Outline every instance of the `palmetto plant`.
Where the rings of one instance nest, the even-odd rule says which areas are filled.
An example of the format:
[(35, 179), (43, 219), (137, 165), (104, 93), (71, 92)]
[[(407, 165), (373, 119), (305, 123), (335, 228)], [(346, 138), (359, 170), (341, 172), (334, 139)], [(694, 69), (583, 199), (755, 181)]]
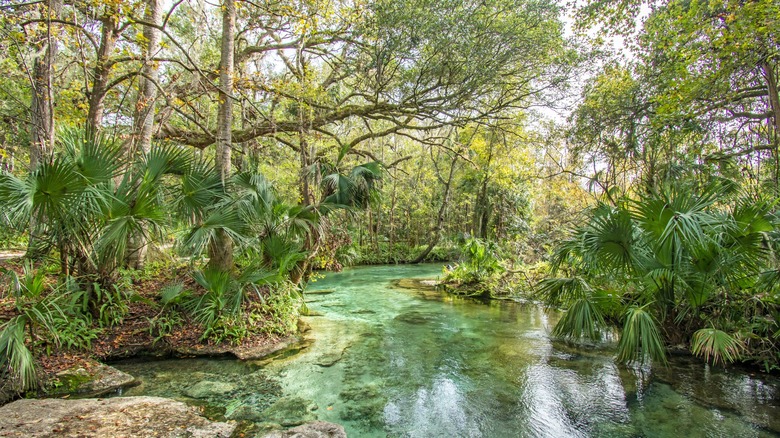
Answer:
[(28, 230), (34, 241), (59, 251), (63, 275), (74, 275), (104, 284), (110, 283), (118, 267), (122, 266), (128, 254), (128, 237), (134, 233), (154, 233), (159, 231), (168, 218), (168, 211), (165, 207), (163, 177), (167, 174), (182, 174), (191, 166), (192, 158), (175, 147), (155, 147), (149, 154), (134, 160), (128, 160), (122, 155), (119, 145), (100, 137), (88, 136), (79, 130), (64, 131), (59, 138), (64, 152), (42, 162), (23, 179), (9, 173), (0, 173), (0, 204), (8, 224), (22, 230)]
[[(72, 311), (67, 294), (46, 293), (45, 272), (41, 270), (35, 270), (30, 262), (24, 265), (23, 275), (19, 276), (13, 271), (4, 271), (3, 279), (10, 285), (9, 289), (14, 300), (15, 316), (0, 324), (0, 368), (9, 373), (10, 380), (15, 390), (22, 391), (36, 387), (38, 381), (32, 349), (38, 337), (55, 344), (61, 344), (60, 329), (68, 319)], [(79, 342), (82, 340), (68, 338), (65, 342)]]
[(555, 334), (563, 337), (599, 339), (612, 325), (619, 329), (618, 359), (625, 362), (649, 359), (664, 362), (667, 343), (691, 342), (693, 352), (715, 361), (729, 362), (739, 359), (743, 351), (737, 331), (747, 325), (739, 317), (729, 314), (726, 303), (743, 300), (755, 293), (758, 279), (769, 261), (770, 232), (777, 227), (771, 215), (772, 204), (744, 195), (735, 198), (734, 185), (716, 182), (700, 190), (679, 183), (669, 185), (640, 199), (625, 199), (614, 205), (600, 204), (590, 211), (588, 222), (573, 232), (571, 237), (557, 249), (552, 264), (553, 272), (560, 276), (544, 280), (539, 286), (547, 305), (568, 309), (555, 328)]
[(321, 166), (322, 178), (322, 199), (324, 203), (364, 209), (377, 200), (379, 195), (378, 186), (381, 181), (382, 175), (381, 165), (377, 161), (354, 166), (348, 173), (340, 173), (336, 167)]

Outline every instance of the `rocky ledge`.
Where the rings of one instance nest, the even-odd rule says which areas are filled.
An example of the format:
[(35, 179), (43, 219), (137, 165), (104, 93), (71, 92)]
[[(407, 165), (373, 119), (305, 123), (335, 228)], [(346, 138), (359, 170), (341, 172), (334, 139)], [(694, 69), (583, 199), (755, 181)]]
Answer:
[(119, 397), (106, 399), (88, 399), (72, 400), (56, 399), (18, 400), (0, 408), (0, 437), (140, 437), (145, 436), (176, 437), (230, 437), (236, 427), (235, 423), (212, 422), (203, 417), (193, 408), (181, 402), (159, 397)]
[(291, 335), (268, 344), (254, 345), (239, 345), (235, 346), (228, 343), (213, 345), (198, 344), (189, 346), (187, 345), (180, 345), (172, 348), (173, 354), (179, 356), (218, 356), (230, 354), (241, 360), (257, 360), (262, 359), (286, 349), (291, 348), (302, 342), (301, 336)]

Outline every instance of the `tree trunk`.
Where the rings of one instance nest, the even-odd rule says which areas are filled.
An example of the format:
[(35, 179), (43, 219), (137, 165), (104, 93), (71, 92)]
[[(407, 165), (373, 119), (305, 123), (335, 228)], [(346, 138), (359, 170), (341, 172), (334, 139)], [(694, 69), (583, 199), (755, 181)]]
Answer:
[(442, 203), (438, 212), (436, 225), (434, 226), (429, 244), (423, 252), (410, 263), (415, 264), (422, 262), (427, 257), (438, 242), (441, 236), (441, 232), (443, 227), (446, 211), (448, 207), (450, 190), (456, 167), (458, 156), (454, 154), (447, 179), (444, 185), (444, 189)]
[[(143, 75), (139, 77), (139, 93), (135, 108), (132, 141), (130, 150), (126, 151), (126, 156), (131, 157), (138, 154), (148, 153), (151, 148), (154, 124), (155, 102), (157, 95), (157, 88), (155, 83), (158, 77), (158, 67), (152, 59), (159, 49), (161, 34), (159, 29), (151, 26), (145, 26), (143, 32), (147, 45), (144, 51), (144, 63), (141, 70)], [(142, 269), (146, 258), (147, 248), (147, 241), (145, 229), (130, 236), (128, 244), (128, 255), (127, 266), (133, 269)], [(145, 20), (155, 25), (161, 25), (162, 11), (158, 0), (147, 0), (145, 15)]]
[(395, 168), (393, 170), (393, 178), (391, 196), (391, 202), (389, 216), (389, 250), (392, 251), (395, 243), (395, 215), (397, 196), (397, 172)]
[[(155, 83), (158, 79), (158, 66), (152, 59), (158, 51), (160, 46), (161, 33), (158, 28), (146, 25), (142, 31), (147, 44), (143, 53), (144, 62), (141, 71), (143, 75), (138, 77), (139, 93), (135, 108), (133, 131), (133, 146), (131, 154), (148, 152), (151, 148), (153, 134), (155, 101), (157, 97), (157, 88)], [(145, 20), (155, 25), (160, 25), (162, 20), (162, 9), (160, 5), (160, 0), (146, 0), (147, 4), (145, 14)]]
[[(43, 159), (53, 151), (54, 141), (54, 115), (52, 85), (52, 77), (53, 63), (57, 53), (56, 36), (52, 35), (52, 28), (50, 20), (46, 28), (46, 37), (39, 46), (41, 55), (36, 57), (33, 61), (30, 131), (31, 140), (30, 145), (30, 171), (34, 170)], [(30, 221), (30, 231), (26, 257), (37, 259), (43, 255), (38, 250), (35, 235), (38, 224), (37, 219), (33, 216)], [(41, 5), (41, 15), (48, 20), (57, 19), (61, 16), (62, 0), (49, 0), (46, 6)]]
[(775, 172), (775, 189), (779, 191), (780, 185), (780, 159), (780, 154), (778, 142), (780, 135), (780, 97), (778, 94), (778, 83), (773, 66), (768, 61), (764, 61), (761, 66), (767, 83), (767, 87), (772, 113), (772, 124), (773, 130), (770, 142), (774, 144)]
[[(223, 11), (221, 53), (219, 75), (219, 98), (216, 143), (216, 168), (220, 175), (224, 187), (229, 179), (231, 172), (232, 123), (233, 122), (232, 101), (233, 76), (234, 68), (234, 45), (236, 14), (235, 0), (224, 0), (222, 7)], [(232, 242), (225, 231), (219, 229), (215, 241), (209, 246), (209, 267), (227, 271), (233, 268), (233, 253)]]
[[(50, 152), (54, 142), (54, 118), (52, 88), (52, 72), (54, 59), (57, 53), (56, 36), (52, 35), (51, 23), (47, 23), (47, 37), (39, 46), (41, 55), (36, 57), (33, 62), (31, 109), (31, 124), (30, 131), (31, 139), (30, 162), (30, 169), (34, 169), (45, 155)], [(46, 6), (41, 6), (43, 15), (47, 20), (58, 19), (61, 13), (62, 0), (50, 0)]]
[(86, 125), (87, 132), (91, 135), (96, 135), (99, 131), (101, 126), (104, 110), (105, 98), (108, 91), (109, 76), (111, 65), (109, 58), (112, 54), (115, 48), (118, 37), (117, 20), (116, 21), (117, 13), (113, 8), (106, 10), (104, 17), (101, 19), (102, 25), (100, 45), (97, 54), (92, 88), (89, 94), (88, 103), (88, 111)]
[(762, 63), (762, 68), (767, 84), (767, 88), (772, 112), (773, 126), (776, 133), (780, 124), (780, 96), (778, 96), (778, 85), (773, 66), (772, 66), (766, 61)]
[(307, 134), (305, 129), (302, 125), (299, 134), (300, 160), (301, 173), (300, 174), (300, 190), (301, 204), (305, 206), (311, 205), (313, 198), (311, 191), (308, 169), (311, 164), (309, 158), (309, 145), (306, 138)]

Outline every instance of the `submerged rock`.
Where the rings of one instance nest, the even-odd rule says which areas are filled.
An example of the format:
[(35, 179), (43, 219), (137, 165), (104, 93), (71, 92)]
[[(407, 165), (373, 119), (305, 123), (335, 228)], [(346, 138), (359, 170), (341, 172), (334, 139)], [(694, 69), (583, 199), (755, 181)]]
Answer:
[(405, 289), (411, 289), (421, 291), (436, 291), (436, 287), (441, 283), (439, 280), (431, 279), (405, 278), (401, 279), (395, 280), (392, 283), (394, 286)]
[(304, 293), (307, 295), (326, 295), (331, 294), (335, 292), (335, 290), (331, 289), (327, 290), (309, 290)]
[(272, 404), (269, 408), (262, 412), (263, 421), (277, 423), (283, 426), (296, 426), (311, 421), (316, 420), (316, 415), (312, 412), (317, 409), (317, 406), (310, 402), (299, 397), (282, 397)]
[(285, 431), (273, 431), (262, 436), (265, 438), (346, 438), (347, 436), (343, 427), (337, 424), (320, 421), (313, 421)]
[(67, 394), (72, 394), (84, 396), (97, 396), (113, 392), (119, 389), (138, 384), (133, 376), (107, 365), (98, 363), (94, 363), (87, 367), (79, 366), (65, 370), (57, 374), (56, 377), (59, 382), (56, 387), (48, 391), (48, 396), (55, 396)]
[(246, 400), (234, 408), (228, 415), (230, 419), (250, 421), (257, 423), (266, 423), (277, 424), (283, 426), (296, 426), (311, 421), (316, 420), (316, 415), (312, 412), (317, 409), (317, 406), (311, 402), (298, 397), (281, 397), (269, 406), (259, 403), (255, 403), (250, 399)]
[(200, 399), (210, 398), (223, 396), (234, 391), (236, 387), (234, 384), (226, 382), (205, 380), (199, 382), (187, 389), (184, 393), (186, 395), (193, 398)]
[(387, 399), (384, 395), (380, 387), (374, 384), (369, 384), (365, 385), (347, 385), (339, 395), (344, 404), (341, 418), (348, 421), (356, 421), (376, 427), (381, 426)]
[(181, 437), (229, 437), (237, 425), (232, 423), (212, 422), (201, 416), (192, 408), (181, 402), (159, 397), (119, 397), (107, 399), (85, 399), (75, 400), (53, 399), (25, 399), (16, 401), (0, 408), (0, 437), (129, 437), (152, 436)]
[(342, 360), (346, 351), (349, 347), (349, 345), (346, 347), (325, 353), (318, 357), (315, 364), (322, 367), (330, 367)]
[(408, 312), (397, 315), (394, 319), (401, 322), (418, 325), (427, 323), (435, 320), (438, 315), (431, 313), (422, 312), (414, 310), (409, 312)]

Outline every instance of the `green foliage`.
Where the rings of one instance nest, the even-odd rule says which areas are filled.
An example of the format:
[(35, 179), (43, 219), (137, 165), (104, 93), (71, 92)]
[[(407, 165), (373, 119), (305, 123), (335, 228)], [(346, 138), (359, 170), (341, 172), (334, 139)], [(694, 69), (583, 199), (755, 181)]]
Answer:
[(208, 337), (220, 316), (224, 313), (228, 315), (236, 315), (243, 301), (243, 292), (233, 280), (230, 273), (213, 269), (193, 272), (193, 278), (205, 291), (205, 293), (191, 298), (184, 306), (192, 314), (196, 321), (206, 327), (203, 338)]
[(497, 248), (494, 243), (472, 238), (465, 242), (461, 248), (462, 260), (454, 269), (448, 272), (444, 279), (446, 281), (456, 281), (460, 283), (473, 284), (482, 283), (487, 281), (504, 272), (504, 268), (501, 266), (497, 253)]
[(27, 260), (23, 266), (23, 273), (21, 279), (14, 270), (10, 269), (0, 268), (0, 274), (3, 274), (8, 283), (8, 289), (13, 297), (19, 298), (24, 296), (34, 298), (40, 297), (46, 287), (45, 279), (46, 271), (42, 269), (36, 270), (31, 261)]
[(744, 348), (738, 339), (720, 330), (712, 328), (705, 328), (695, 332), (692, 338), (692, 350), (695, 355), (700, 356), (704, 356), (705, 361), (709, 362), (711, 358), (713, 363), (721, 362), (725, 365), (727, 363), (731, 363), (740, 358)]
[(644, 307), (640, 307), (632, 306), (627, 309), (618, 347), (618, 352), (617, 359), (622, 362), (629, 362), (634, 361), (645, 362), (648, 358), (661, 363), (666, 363), (666, 349), (662, 338), (654, 318)]
[(122, 267), (128, 255), (128, 238), (135, 233), (156, 234), (169, 219), (170, 213), (164, 208), (166, 191), (165, 175), (182, 173), (198, 167), (194, 155), (173, 147), (156, 146), (146, 155), (130, 161), (124, 158), (119, 144), (100, 137), (89, 136), (82, 131), (66, 130), (57, 137), (64, 152), (41, 162), (25, 179), (6, 172), (0, 174), (0, 209), (8, 224), (19, 230), (28, 230), (34, 241), (59, 251), (62, 273), (76, 275), (107, 287), (115, 278), (117, 270)]
[[(334, 256), (344, 266), (406, 263), (412, 260), (425, 249), (425, 245), (411, 246), (401, 243), (396, 243), (390, 246), (388, 242), (379, 242), (378, 248), (371, 245), (357, 246), (356, 244), (340, 247)], [(440, 242), (429, 254), (423, 262), (450, 262), (458, 259), (461, 254), (461, 248), (451, 241)]]
[(329, 171), (333, 172), (322, 175), (322, 188), (324, 201), (328, 203), (363, 209), (378, 201), (379, 192), (378, 187), (382, 177), (382, 171), (380, 163), (372, 162), (355, 166), (346, 176), (331, 168), (321, 165), (320, 170), (324, 172)]
[(188, 292), (179, 284), (169, 285), (160, 292), (164, 306), (170, 308), (179, 305), (205, 328), (201, 338), (216, 342), (228, 341), (235, 343), (259, 331), (276, 334), (286, 334), (295, 330), (298, 311), (302, 301), (300, 296), (280, 272), (272, 272), (256, 267), (246, 269), (242, 275), (236, 276), (228, 272), (212, 269), (193, 272), (194, 281), (205, 291), (199, 295)]
[(257, 324), (262, 332), (274, 335), (285, 335), (293, 333), (297, 330), (297, 323), (299, 314), (302, 308), (303, 298), (297, 286), (289, 282), (283, 282), (270, 289), (268, 294), (262, 297), (259, 308), (260, 313), (258, 315), (262, 322)]
[(680, 343), (689, 338), (694, 353), (716, 361), (731, 361), (750, 357), (750, 353), (743, 355), (738, 343), (723, 332), (712, 329), (690, 330), (708, 322), (749, 331), (758, 346), (753, 350), (756, 361), (773, 331), (755, 322), (774, 318), (778, 311), (775, 301), (753, 295), (765, 284), (767, 268), (775, 263), (773, 253), (767, 250), (777, 226), (776, 218), (771, 214), (772, 204), (735, 190), (732, 183), (717, 180), (701, 187), (679, 181), (636, 199), (623, 199), (614, 206), (600, 204), (590, 211), (588, 222), (574, 231), (557, 249), (552, 263), (553, 275), (564, 271), (567, 275), (546, 279), (539, 284), (538, 291), (548, 306), (569, 308), (554, 330), (557, 336), (594, 338), (605, 321), (617, 325), (621, 321), (618, 359), (622, 361), (642, 361), (648, 358), (663, 362), (666, 342)]
[(580, 298), (573, 302), (555, 327), (553, 333), (554, 336), (576, 339), (580, 339), (584, 338), (594, 340), (600, 340), (606, 325), (600, 309), (596, 304), (584, 298)]
[(128, 296), (117, 284), (113, 284), (107, 289), (102, 289), (98, 283), (93, 283), (94, 302), (97, 303), (96, 308), (96, 315), (97, 321), (100, 327), (111, 327), (120, 324), (129, 311), (128, 302)]
[(96, 340), (102, 330), (91, 323), (90, 319), (78, 314), (68, 313), (64, 313), (61, 317), (55, 318), (54, 323), (59, 341), (61, 346), (68, 349), (81, 350), (89, 350), (92, 346), (92, 341)]
[(38, 330), (55, 342), (59, 342), (56, 320), (56, 315), (63, 315), (63, 311), (59, 305), (59, 297), (44, 296), (42, 277), (40, 273), (32, 270), (32, 266), (27, 264), (23, 277), (24, 281), (20, 281), (16, 275), (7, 275), (11, 281), (11, 289), (14, 293), (14, 304), (17, 315), (0, 325), (0, 366), (8, 369), (17, 390), (22, 391), (36, 387), (38, 382), (33, 355), (28, 346), (36, 342), (35, 335)]
[(443, 280), (444, 283), (454, 283), (455, 287), (449, 290), (455, 293), (461, 293), (469, 295), (483, 295), (488, 296), (497, 293), (498, 283), (505, 270), (501, 265), (497, 252), (497, 247), (494, 243), (472, 238), (463, 243), (461, 248), (462, 260), (451, 270), (446, 270)]
[(164, 286), (159, 292), (161, 303), (166, 307), (178, 305), (191, 296), (191, 291), (185, 289), (184, 284), (180, 282)]
[(169, 336), (179, 327), (183, 324), (184, 321), (179, 312), (174, 310), (168, 310), (148, 319), (149, 328), (149, 332), (153, 339), (153, 345), (155, 345)]
[(18, 315), (0, 326), (0, 366), (8, 367), (12, 379), (18, 382), (17, 386), (20, 392), (37, 386), (38, 381), (36, 373), (34, 359), (32, 354), (25, 344), (26, 334), (26, 328), (31, 322), (28, 316), (24, 315)]

